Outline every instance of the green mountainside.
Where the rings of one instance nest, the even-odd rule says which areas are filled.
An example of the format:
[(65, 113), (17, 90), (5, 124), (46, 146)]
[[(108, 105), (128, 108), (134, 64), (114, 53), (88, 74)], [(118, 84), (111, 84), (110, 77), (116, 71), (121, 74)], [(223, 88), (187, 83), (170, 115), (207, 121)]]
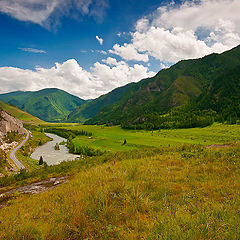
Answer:
[(137, 83), (132, 83), (116, 89), (91, 101), (85, 101), (64, 91), (55, 88), (42, 90), (34, 92), (27, 91), (27, 92), (20, 91), (4, 94), (0, 94), (0, 100), (15, 106), (43, 120), (51, 122), (84, 122), (87, 124), (120, 124), (124, 127), (129, 128), (152, 126), (146, 128), (163, 128), (188, 126), (190, 127), (207, 125), (214, 120), (234, 122), (240, 118), (240, 46), (229, 51), (219, 54), (213, 54), (199, 59), (185, 60), (179, 62), (168, 69), (164, 69), (151, 78), (144, 79)]
[(200, 96), (196, 101), (200, 109), (212, 109), (217, 112), (227, 115), (233, 112), (232, 109), (240, 117), (240, 65), (239, 65), (227, 71), (221, 75), (217, 76), (207, 90), (207, 91), (200, 95)]
[[(88, 124), (100, 124), (104, 123), (113, 124), (119, 124), (124, 122), (130, 124), (138, 122), (144, 122), (152, 113), (165, 114), (170, 110), (176, 107), (190, 102), (194, 102), (191, 107), (186, 109), (191, 111), (193, 106), (198, 109), (211, 109), (217, 112), (222, 112), (230, 104), (231, 108), (238, 108), (240, 102), (239, 98), (240, 94), (239, 88), (240, 50), (240, 45), (232, 50), (219, 54), (214, 54), (198, 59), (181, 61), (174, 65), (168, 69), (161, 70), (154, 78), (145, 79), (129, 87), (119, 99), (116, 103), (105, 106), (101, 109), (96, 116), (86, 122)], [(237, 112), (234, 114), (239, 116)]]
[(14, 106), (12, 106), (8, 104), (1, 101), (0, 102), (0, 110), (2, 109), (10, 115), (26, 123), (34, 123), (36, 124), (43, 123), (45, 122), (36, 117), (26, 112), (25, 112)]
[(107, 94), (103, 95), (98, 98), (91, 101), (89, 101), (77, 108), (68, 116), (68, 122), (83, 122), (95, 116), (96, 116), (99, 111), (99, 110), (108, 105), (114, 104), (114, 103), (118, 101), (120, 97), (122, 97), (129, 88), (135, 84), (136, 83), (131, 83), (129, 84), (115, 89)]
[(54, 122), (65, 121), (68, 115), (76, 108), (85, 103), (85, 101), (62, 90), (54, 88), (45, 89), (38, 91), (20, 91), (3, 94), (0, 94), (0, 100), (6, 103), (16, 106), (22, 110), (27, 112), (45, 121)]

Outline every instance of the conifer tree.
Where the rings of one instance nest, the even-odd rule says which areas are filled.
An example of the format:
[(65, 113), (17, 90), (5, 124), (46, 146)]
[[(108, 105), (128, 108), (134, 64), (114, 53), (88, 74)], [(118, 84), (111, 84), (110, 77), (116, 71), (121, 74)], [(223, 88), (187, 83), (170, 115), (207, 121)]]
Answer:
[(44, 157), (40, 156), (39, 163), (39, 165), (42, 165), (43, 163), (43, 158)]

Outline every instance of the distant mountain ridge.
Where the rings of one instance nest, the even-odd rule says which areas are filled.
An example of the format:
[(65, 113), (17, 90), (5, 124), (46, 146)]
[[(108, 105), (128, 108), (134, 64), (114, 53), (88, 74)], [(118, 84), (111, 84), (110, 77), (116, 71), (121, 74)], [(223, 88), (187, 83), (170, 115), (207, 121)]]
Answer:
[[(0, 100), (15, 105), (21, 109), (43, 120), (53, 122), (78, 122), (88, 124), (118, 124), (131, 125), (142, 124), (150, 119), (151, 114), (163, 115), (170, 112), (176, 114), (182, 115), (184, 111), (194, 111), (211, 110), (217, 113), (219, 118), (226, 119), (230, 113), (230, 119), (236, 119), (240, 117), (240, 45), (232, 49), (221, 54), (212, 54), (199, 59), (184, 60), (179, 62), (167, 69), (163, 69), (151, 78), (144, 79), (136, 83), (131, 83), (115, 89), (110, 92), (95, 99), (86, 101), (61, 90), (55, 88), (51, 89), (45, 89), (34, 92), (21, 92), (21, 91), (4, 94), (0, 94)], [(187, 106), (175, 111), (174, 108), (185, 105)], [(209, 118), (211, 118), (213, 112), (209, 111)]]
[(98, 114), (99, 110), (106, 106), (113, 104), (118, 101), (120, 97), (122, 97), (129, 88), (135, 84), (136, 83), (131, 83), (121, 87), (117, 88), (108, 93), (104, 95), (102, 95), (96, 99), (87, 102), (74, 110), (68, 117), (68, 122), (83, 122), (87, 120), (88, 119), (90, 119)]
[(54, 122), (58, 122), (65, 121), (70, 113), (76, 108), (82, 105), (86, 100), (81, 99), (62, 90), (55, 88), (50, 88), (37, 91), (20, 91), (12, 92), (4, 94), (0, 94), (0, 100), (6, 103), (16, 106), (22, 110), (27, 112), (45, 121)]
[[(216, 99), (213, 102), (225, 101), (229, 104), (238, 105), (240, 95), (239, 84), (240, 82), (239, 75), (234, 73), (240, 69), (240, 45), (231, 50), (220, 54), (212, 54), (199, 59), (185, 60), (179, 62), (168, 69), (163, 69), (155, 76), (151, 78), (145, 79), (129, 87), (115, 103), (106, 106), (99, 110), (98, 114), (86, 122), (86, 124), (102, 124), (104, 123), (119, 124), (126, 121), (133, 122), (155, 112), (163, 115), (173, 108), (187, 103), (193, 101), (197, 101), (197, 105), (199, 109), (205, 109), (212, 108), (217, 111), (220, 111), (219, 107), (207, 106), (209, 99)], [(218, 101), (217, 96), (221, 99)]]

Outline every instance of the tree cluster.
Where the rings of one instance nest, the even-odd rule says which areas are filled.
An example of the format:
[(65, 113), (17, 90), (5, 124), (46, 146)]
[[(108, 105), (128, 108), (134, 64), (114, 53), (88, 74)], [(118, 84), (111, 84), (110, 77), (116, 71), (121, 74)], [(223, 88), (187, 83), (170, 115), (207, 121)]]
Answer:
[(90, 156), (99, 156), (103, 154), (103, 152), (98, 149), (93, 148), (89, 146), (78, 146), (76, 147), (72, 141), (72, 140), (70, 137), (67, 142), (67, 148), (69, 149), (69, 153), (77, 154), (81, 155)]
[(189, 111), (188, 109), (180, 108), (180, 107), (170, 111), (169, 113), (162, 115), (158, 113), (152, 113), (148, 114), (141, 118), (136, 121), (126, 121), (121, 124), (122, 128), (129, 129), (143, 129), (147, 130), (166, 129), (192, 128), (197, 127), (205, 127), (212, 124), (216, 117), (216, 112), (212, 110), (203, 110)]
[(84, 130), (71, 130), (60, 128), (46, 128), (45, 131), (46, 132), (55, 134), (59, 136), (67, 139), (71, 136), (73, 138), (75, 138), (77, 136), (93, 136), (93, 132), (89, 132)]

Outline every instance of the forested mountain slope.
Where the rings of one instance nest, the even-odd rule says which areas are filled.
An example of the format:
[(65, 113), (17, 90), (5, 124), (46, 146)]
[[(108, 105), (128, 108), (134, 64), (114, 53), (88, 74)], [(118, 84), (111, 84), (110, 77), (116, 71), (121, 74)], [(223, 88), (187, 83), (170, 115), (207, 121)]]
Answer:
[[(174, 107), (182, 105), (195, 100), (199, 109), (212, 109), (220, 112), (219, 106), (228, 105), (227, 103), (233, 103), (234, 106), (238, 106), (239, 100), (239, 80), (240, 52), (240, 45), (232, 50), (219, 54), (214, 54), (198, 59), (181, 61), (174, 65), (168, 69), (161, 70), (155, 77), (143, 80), (132, 86), (128, 89), (116, 103), (107, 106), (101, 109), (97, 115), (87, 122), (89, 124), (96, 124), (107, 123), (118, 124), (124, 122), (135, 122), (142, 119), (144, 120), (149, 114), (153, 113), (164, 114)], [(211, 106), (207, 105), (212, 102)]]
[(114, 104), (116, 102), (122, 97), (129, 88), (135, 84), (136, 83), (131, 83), (129, 84), (115, 89), (107, 94), (101, 96), (96, 99), (87, 102), (74, 110), (68, 117), (68, 122), (82, 122), (95, 116), (98, 114), (99, 110), (108, 105)]
[(54, 88), (45, 89), (38, 91), (20, 91), (3, 94), (0, 94), (0, 100), (7, 103), (14, 105), (23, 110), (43, 120), (51, 122), (58, 121), (65, 121), (68, 115), (76, 108), (85, 103), (85, 101), (62, 90)]

